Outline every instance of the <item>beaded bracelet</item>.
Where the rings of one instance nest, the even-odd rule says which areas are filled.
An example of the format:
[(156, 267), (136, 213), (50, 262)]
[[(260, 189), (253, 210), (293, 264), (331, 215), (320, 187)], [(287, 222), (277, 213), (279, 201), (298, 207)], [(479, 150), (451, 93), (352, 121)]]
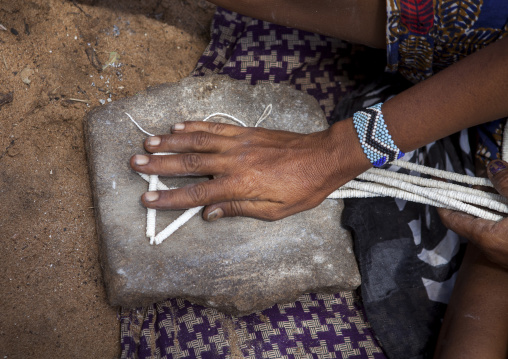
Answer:
[(390, 135), (386, 126), (381, 109), (382, 102), (375, 105), (362, 110), (355, 113), (353, 117), (353, 123), (358, 135), (363, 150), (367, 157), (374, 167), (380, 167), (387, 163), (400, 158), (405, 154), (395, 145)]

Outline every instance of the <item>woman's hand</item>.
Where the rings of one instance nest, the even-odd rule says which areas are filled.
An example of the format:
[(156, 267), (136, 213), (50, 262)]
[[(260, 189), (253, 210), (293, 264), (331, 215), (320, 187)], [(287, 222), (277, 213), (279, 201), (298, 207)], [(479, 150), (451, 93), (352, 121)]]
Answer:
[(189, 185), (178, 189), (168, 191), (146, 192), (141, 199), (146, 207), (158, 209), (182, 209), (206, 205), (202, 218), (211, 221), (222, 217), (245, 216), (268, 220), (276, 220), (317, 206), (333, 191), (371, 166), (359, 144), (351, 119), (341, 122), (322, 132), (303, 134), (259, 128), (247, 128), (218, 123), (202, 122), (187, 122), (173, 125), (172, 134), (150, 137), (144, 142), (147, 152), (170, 152), (176, 155), (136, 155), (131, 158), (131, 165), (134, 170), (144, 173), (166, 176), (213, 176), (212, 180)]
[[(479, 248), (483, 251), (486, 256), (493, 262), (505, 268), (508, 268), (508, 217), (498, 222), (477, 218), (461, 212), (444, 209), (437, 209), (445, 226), (462, 236), (466, 237)], [(500, 160), (494, 160), (488, 164), (488, 175), (498, 192), (508, 199), (508, 163)]]

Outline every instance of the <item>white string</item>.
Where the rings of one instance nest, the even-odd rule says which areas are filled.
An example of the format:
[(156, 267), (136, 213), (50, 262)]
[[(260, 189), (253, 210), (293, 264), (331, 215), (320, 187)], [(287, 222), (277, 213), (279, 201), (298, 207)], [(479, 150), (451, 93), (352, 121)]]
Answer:
[(443, 170), (436, 169), (413, 163), (401, 160), (396, 160), (389, 163), (394, 165), (417, 172), (453, 181), (470, 185), (485, 186), (494, 187), (488, 178), (474, 177), (459, 174)]
[[(343, 185), (347, 188), (351, 188), (356, 190), (360, 190), (364, 192), (371, 193), (373, 198), (378, 196), (398, 198), (413, 202), (415, 202), (432, 205), (433, 206), (440, 206), (440, 203), (419, 195), (377, 183), (356, 181), (357, 180), (353, 180)], [(332, 193), (332, 194), (336, 193), (336, 196), (340, 196), (341, 191), (340, 189)], [(349, 198), (347, 197), (337, 197), (340, 198)]]
[[(500, 221), (504, 217), (475, 206), (487, 208), (500, 213), (508, 213), (508, 200), (501, 195), (478, 190), (465, 186), (376, 168), (372, 168), (356, 178), (361, 180), (352, 180), (328, 196), (329, 199), (360, 198), (387, 196), (429, 205), (457, 210), (482, 218), (495, 221)], [(493, 187), (489, 179), (468, 176), (424, 166), (401, 160), (395, 160), (391, 164), (413, 171), (468, 185), (486, 186)], [(156, 236), (150, 236), (150, 244), (160, 244), (204, 207), (196, 207), (186, 211)], [(140, 173), (142, 178), (150, 182), (149, 191), (175, 189), (169, 188), (158, 179), (153, 184), (151, 179), (158, 176), (150, 176)], [(221, 116), (237, 122), (242, 126), (247, 127), (245, 123), (232, 115), (218, 112), (208, 116), (202, 121), (206, 121), (216, 116)], [(269, 104), (254, 126), (257, 127), (269, 116), (272, 110), (272, 104)], [(508, 135), (503, 136), (502, 158), (508, 158)], [(139, 129), (150, 136), (153, 136), (142, 128), (126, 113)], [(508, 134), (508, 126), (505, 126), (505, 134)], [(148, 219), (147, 221), (147, 237), (148, 235)], [(155, 214), (152, 218), (155, 222)], [(160, 155), (166, 153), (155, 153)]]
[(214, 117), (218, 116), (227, 118), (236, 122), (240, 124), (241, 126), (246, 127), (248, 126), (242, 121), (231, 115), (223, 113), (217, 112), (219, 113), (214, 113), (206, 117), (203, 121), (204, 122), (205, 122)]
[(496, 193), (486, 192), (472, 188), (447, 182), (440, 181), (416, 176), (400, 173), (385, 170), (377, 168), (370, 168), (367, 172), (382, 176), (400, 179), (410, 183), (425, 187), (436, 188), (453, 191), (466, 193), (474, 196), (483, 197), (498, 202), (508, 204), (508, 199)]
[(363, 198), (380, 197), (384, 195), (380, 194), (375, 193), (362, 190), (349, 188), (343, 186), (337, 190), (331, 193), (327, 198), (328, 199), (333, 199), (356, 198)]
[[(150, 244), (153, 244), (155, 236), (156, 216), (156, 211), (155, 209), (147, 208), (147, 218), (146, 233), (146, 237), (150, 237)], [(158, 180), (158, 176), (156, 175), (150, 175), (149, 178), (149, 182), (148, 191), (155, 191), (157, 187)]]
[(499, 220), (503, 218), (497, 215), (491, 216), (490, 212), (485, 211), (478, 208), (459, 201), (453, 198), (439, 194), (432, 190), (426, 190), (426, 189), (401, 180), (384, 177), (375, 176), (367, 171), (356, 178), (358, 178), (373, 182), (382, 183), (389, 186), (398, 187), (403, 190), (412, 193), (422, 196), (456, 209), (460, 211), (468, 213), (475, 216), (492, 220)]
[(457, 192), (434, 188), (433, 191), (443, 196), (447, 196), (469, 204), (475, 204), (482, 207), (488, 208), (497, 212), (504, 213), (508, 213), (508, 207), (506, 204), (490, 200), (484, 197), (472, 195), (470, 194), (466, 194), (462, 192)]
[(159, 244), (174, 233), (177, 230), (188, 221), (205, 206), (200, 206), (193, 208), (187, 210), (180, 216), (175, 220), (156, 236), (154, 240), (154, 244), (158, 245)]
[(265, 109), (263, 113), (256, 123), (254, 127), (258, 127), (270, 114), (272, 110), (272, 104), (269, 104)]
[(131, 115), (125, 112), (125, 113), (130, 119), (141, 131), (149, 136), (154, 136), (154, 135), (146, 131), (133, 119)]
[[(437, 195), (429, 195), (434, 189), (428, 189), (424, 196), (403, 190), (377, 183), (369, 182), (363, 182), (352, 180), (326, 198), (333, 199), (356, 198), (381, 197), (379, 196), (398, 198), (408, 201), (457, 210), (471, 214), (475, 216), (490, 220), (498, 221), (504, 218), (503, 217), (493, 213), (463, 203), (447, 196)], [(431, 196), (440, 200), (432, 199)]]
[[(177, 189), (177, 187), (169, 187), (159, 180), (157, 183), (157, 191), (161, 191), (168, 190)], [(145, 181), (149, 182), (149, 178), (150, 176), (146, 174), (138, 172), (138, 173)]]

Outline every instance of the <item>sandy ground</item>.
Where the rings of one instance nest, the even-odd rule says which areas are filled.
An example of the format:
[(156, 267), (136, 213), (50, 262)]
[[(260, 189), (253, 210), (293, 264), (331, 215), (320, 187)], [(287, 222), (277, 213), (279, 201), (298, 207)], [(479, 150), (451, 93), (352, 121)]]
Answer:
[(214, 8), (203, 0), (0, 0), (0, 22), (7, 30), (0, 30), (0, 200), (2, 204), (0, 211), (0, 358), (114, 358), (120, 355), (118, 308), (108, 306), (98, 258), (98, 240), (96, 236), (83, 133), (83, 118), (92, 108), (136, 93), (149, 86), (176, 81), (189, 74), (208, 41), (208, 30)]

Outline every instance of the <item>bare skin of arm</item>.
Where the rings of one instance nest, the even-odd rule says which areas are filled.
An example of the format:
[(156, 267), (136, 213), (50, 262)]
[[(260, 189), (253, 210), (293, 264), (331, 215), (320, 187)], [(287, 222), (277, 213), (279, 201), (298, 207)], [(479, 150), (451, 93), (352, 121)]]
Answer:
[(508, 115), (508, 102), (505, 97), (508, 90), (508, 38), (505, 38), (473, 54), (426, 80), (401, 93), (383, 105), (383, 112), (389, 131), (398, 147), (404, 151), (415, 149), (435, 140), (446, 136), (465, 128), (495, 120)]
[[(460, 212), (443, 209), (438, 209), (444, 225), (470, 240), (448, 308), (444, 319), (434, 357), (436, 359), (486, 358), (493, 359), (508, 359), (508, 219), (497, 222), (480, 219)], [(487, 173), (499, 193), (508, 198), (508, 162), (496, 160), (489, 164)]]
[(501, 267), (489, 261), (475, 245), (469, 244), (441, 329), (439, 338), (434, 357), (436, 359), (464, 359), (477, 358), (504, 359), (508, 358), (508, 270)]

